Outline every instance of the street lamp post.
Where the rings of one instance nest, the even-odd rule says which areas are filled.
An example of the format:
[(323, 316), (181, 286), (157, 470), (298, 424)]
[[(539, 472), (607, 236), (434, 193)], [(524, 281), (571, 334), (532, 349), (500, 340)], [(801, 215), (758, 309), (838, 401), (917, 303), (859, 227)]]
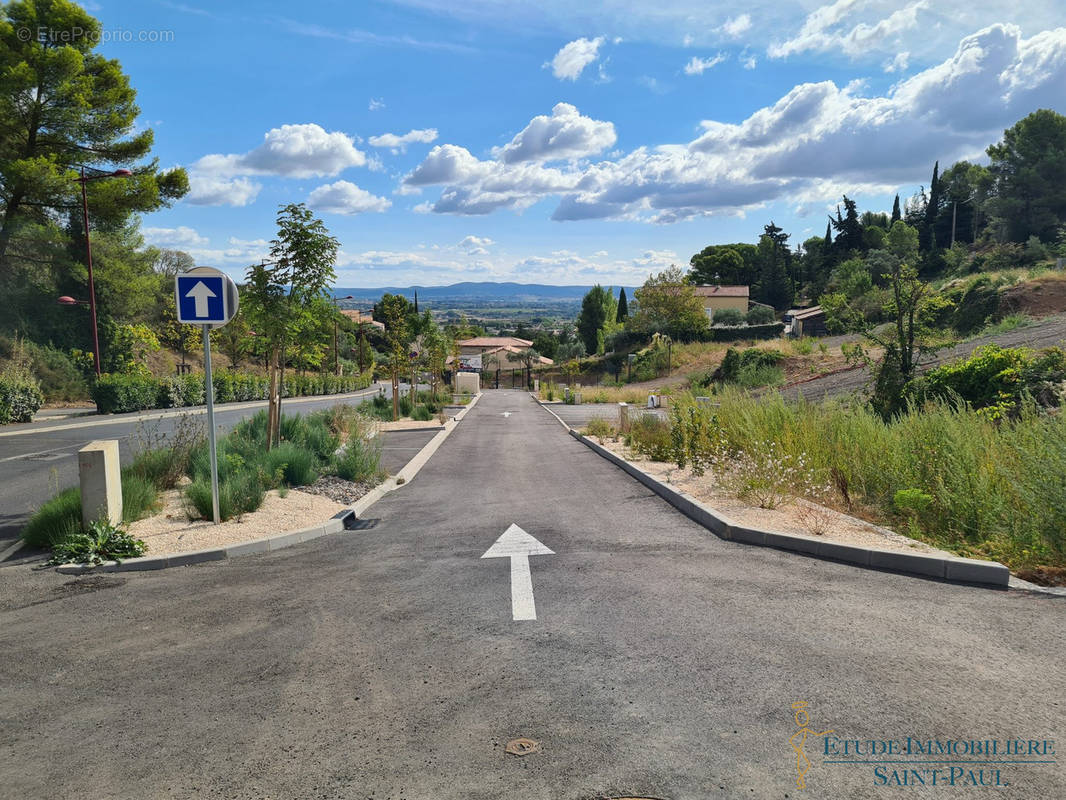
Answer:
[(85, 236), (88, 278), (90, 316), (91, 320), (95, 372), (98, 379), (101, 374), (101, 364), (98, 336), (98, 328), (93, 269), (91, 250), (86, 187), (86, 183), (93, 180), (115, 177), (124, 177), (132, 175), (131, 171), (124, 169), (119, 169), (109, 173), (102, 173), (98, 175), (87, 176), (85, 167), (81, 166), (80, 177), (73, 179), (81, 184), (81, 189), (83, 205), (83, 227)]

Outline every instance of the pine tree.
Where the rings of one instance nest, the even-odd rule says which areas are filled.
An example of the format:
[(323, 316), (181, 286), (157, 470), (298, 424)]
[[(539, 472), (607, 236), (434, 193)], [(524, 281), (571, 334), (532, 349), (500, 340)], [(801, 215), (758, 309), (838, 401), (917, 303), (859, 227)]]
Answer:
[(628, 308), (627, 299), (624, 287), (621, 287), (618, 301), (615, 321), (622, 324), (628, 317)]
[(920, 240), (920, 251), (926, 252), (937, 249), (937, 243), (935, 233), (935, 224), (937, 215), (939, 211), (941, 191), (941, 183), (938, 176), (939, 168), (939, 161), (935, 162), (930, 188), (928, 202), (925, 209), (924, 224), (919, 232)]
[(900, 199), (898, 194), (896, 194), (894, 201), (889, 228), (896, 222), (902, 219), (900, 204)]

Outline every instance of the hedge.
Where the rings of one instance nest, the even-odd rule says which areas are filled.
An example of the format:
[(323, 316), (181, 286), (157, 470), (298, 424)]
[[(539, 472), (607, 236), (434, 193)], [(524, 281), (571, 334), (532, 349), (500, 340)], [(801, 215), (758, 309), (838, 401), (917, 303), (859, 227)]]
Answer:
[(36, 381), (24, 378), (0, 377), (0, 424), (7, 424), (13, 422), (31, 422), (34, 415), (43, 403), (44, 398), (40, 388)]
[(761, 340), (779, 338), (784, 332), (784, 322), (774, 322), (769, 324), (757, 325), (748, 325), (733, 327), (712, 327), (700, 338), (704, 341), (717, 342), (727, 342), (743, 340)]
[[(174, 408), (205, 404), (204, 376), (200, 374), (161, 377), (119, 374), (105, 374), (91, 387), (91, 395), (100, 413), (121, 413), (156, 408)], [(354, 391), (370, 386), (369, 371), (360, 375), (337, 376), (331, 375), (305, 375), (285, 376), (283, 397), (336, 394)], [(268, 378), (254, 374), (221, 370), (213, 375), (215, 402), (222, 403), (266, 399), (268, 390)]]

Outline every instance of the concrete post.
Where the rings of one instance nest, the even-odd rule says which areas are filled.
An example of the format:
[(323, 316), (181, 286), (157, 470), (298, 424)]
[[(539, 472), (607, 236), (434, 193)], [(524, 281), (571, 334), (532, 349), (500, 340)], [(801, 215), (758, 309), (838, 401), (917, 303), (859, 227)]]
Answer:
[(83, 524), (88, 527), (90, 523), (102, 518), (114, 525), (121, 524), (123, 511), (118, 440), (97, 440), (90, 443), (80, 450), (78, 455)]
[(618, 403), (619, 409), (619, 421), (618, 428), (620, 432), (625, 433), (629, 432), (629, 425), (628, 404), (624, 402)]

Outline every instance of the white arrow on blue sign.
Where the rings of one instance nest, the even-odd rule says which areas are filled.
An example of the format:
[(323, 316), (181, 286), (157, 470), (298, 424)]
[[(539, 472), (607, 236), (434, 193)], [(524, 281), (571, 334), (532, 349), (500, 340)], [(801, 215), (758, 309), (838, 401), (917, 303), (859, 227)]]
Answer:
[(209, 267), (198, 267), (194, 269), (176, 276), (175, 296), (179, 322), (220, 327), (230, 321), (237, 311), (237, 291), (233, 281), (223, 272)]

